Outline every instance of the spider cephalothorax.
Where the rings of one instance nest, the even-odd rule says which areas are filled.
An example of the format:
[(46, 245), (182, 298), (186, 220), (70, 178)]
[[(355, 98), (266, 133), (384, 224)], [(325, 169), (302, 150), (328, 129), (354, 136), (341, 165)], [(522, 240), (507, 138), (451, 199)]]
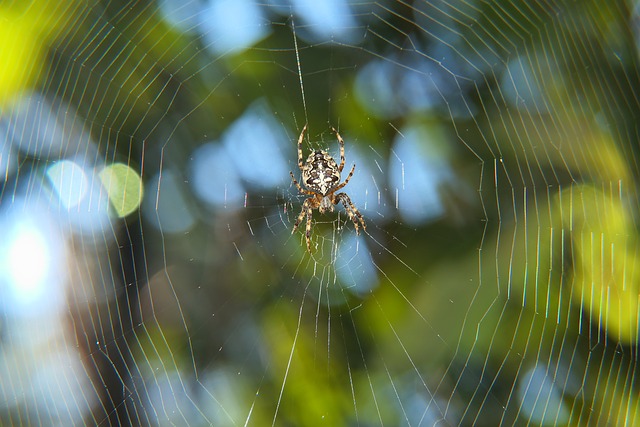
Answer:
[(293, 234), (306, 214), (306, 235), (307, 250), (312, 251), (310, 242), (312, 211), (317, 208), (321, 213), (333, 212), (334, 206), (341, 202), (347, 214), (354, 224), (356, 232), (359, 235), (359, 223), (366, 230), (366, 225), (363, 218), (346, 193), (335, 193), (348, 183), (355, 170), (355, 163), (344, 182), (340, 183), (340, 175), (345, 165), (344, 142), (339, 133), (332, 127), (340, 146), (340, 162), (339, 166), (328, 152), (321, 150), (316, 150), (309, 155), (307, 159), (303, 164), (302, 144), (307, 125), (305, 125), (298, 139), (298, 165), (302, 174), (302, 182), (306, 189), (301, 186), (294, 177), (293, 172), (290, 172), (293, 182), (301, 193), (312, 196), (304, 201), (301, 211), (294, 225)]

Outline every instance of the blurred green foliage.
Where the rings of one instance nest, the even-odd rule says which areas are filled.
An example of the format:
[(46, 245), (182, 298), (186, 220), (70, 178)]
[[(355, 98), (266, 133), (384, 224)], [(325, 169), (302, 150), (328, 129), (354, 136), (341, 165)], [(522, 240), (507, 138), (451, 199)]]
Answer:
[[(640, 266), (638, 262), (638, 50), (631, 2), (462, 2), (474, 15), (447, 9), (451, 16), (425, 2), (382, 2), (366, 27), (367, 38), (359, 45), (299, 41), (299, 53), (294, 51), (289, 16), (270, 15), (271, 34), (256, 47), (234, 55), (213, 56), (196, 35), (182, 33), (163, 22), (154, 2), (69, 3), (65, 10), (39, 0), (23, 10), (1, 5), (0, 45), (15, 37), (23, 42), (19, 49), (0, 49), (4, 69), (0, 73), (1, 103), (32, 86), (74, 104), (90, 128), (104, 158), (139, 168), (143, 182), (166, 168), (185, 174), (193, 148), (218, 137), (254, 100), (265, 98), (294, 144), (298, 129), (305, 119), (318, 129), (328, 121), (350, 130), (352, 142), (383, 163), (392, 156), (391, 144), (404, 124), (415, 123), (436, 128), (448, 145), (438, 147), (463, 184), (441, 189), (442, 197), (451, 201), (446, 218), (412, 229), (399, 220), (370, 219), (378, 244), (368, 246), (380, 276), (376, 290), (358, 297), (348, 293), (335, 278), (331, 236), (312, 259), (296, 236), (287, 241), (290, 223), (276, 216), (288, 202), (283, 194), (250, 194), (243, 212), (213, 212), (186, 194), (200, 221), (194, 230), (181, 236), (164, 236), (136, 217), (114, 232), (121, 237), (133, 234), (131, 250), (143, 268), (137, 284), (140, 321), (126, 337), (136, 364), (147, 365), (149, 378), (166, 369), (197, 383), (215, 369), (238, 374), (235, 404), (244, 409), (229, 418), (240, 425), (251, 407), (251, 425), (275, 425), (411, 424), (404, 406), (417, 395), (453, 425), (537, 424), (520, 410), (517, 390), (525, 372), (542, 363), (563, 394), (561, 405), (571, 416), (555, 418), (562, 425), (640, 425), (637, 362)], [(419, 110), (391, 119), (374, 116), (353, 94), (358, 71), (378, 57), (394, 66), (457, 89), (442, 94), (441, 108)], [(440, 65), (437, 77), (406, 65), (417, 55)], [(507, 66), (517, 57), (528, 66), (527, 80), (511, 77)], [(431, 36), (429, 27), (417, 25), (419, 15), (431, 19), (452, 40)], [(302, 107), (295, 53), (300, 55), (308, 109)], [(460, 188), (477, 189), (478, 198), (467, 204)], [(504, 93), (510, 84), (524, 96), (515, 102)], [(463, 115), (451, 110), (456, 100), (467, 108)], [(428, 55), (447, 46), (447, 59)], [(450, 221), (454, 210), (460, 212), (461, 222)], [(318, 236), (332, 227), (319, 224)], [(218, 406), (229, 409), (233, 404), (219, 400)], [(112, 316), (101, 327), (114, 327)], [(542, 101), (530, 102), (533, 91)]]

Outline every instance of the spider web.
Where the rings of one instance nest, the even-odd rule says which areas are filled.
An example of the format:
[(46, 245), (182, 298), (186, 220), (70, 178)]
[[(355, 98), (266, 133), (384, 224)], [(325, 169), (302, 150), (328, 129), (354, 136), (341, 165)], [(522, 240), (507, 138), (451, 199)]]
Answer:
[[(638, 6), (635, 2), (365, 1), (255, 1), (58, 2), (35, 1), (0, 4), (3, 65), (0, 75), (0, 311), (0, 425), (49, 425), (629, 425), (640, 425), (637, 367), (639, 285), (637, 220), (638, 138)], [(368, 225), (359, 235), (340, 204), (333, 213), (312, 212), (312, 252), (307, 252), (303, 224), (292, 234), (304, 197), (291, 182), (289, 170), (299, 179), (296, 142), (305, 123), (304, 157), (317, 148), (340, 158), (333, 125), (345, 140), (345, 177), (355, 162), (355, 173), (344, 189)]]

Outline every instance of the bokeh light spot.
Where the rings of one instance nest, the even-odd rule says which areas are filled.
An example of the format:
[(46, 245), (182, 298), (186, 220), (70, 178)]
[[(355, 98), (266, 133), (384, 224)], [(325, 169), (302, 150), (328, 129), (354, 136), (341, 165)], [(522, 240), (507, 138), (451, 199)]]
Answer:
[(209, 43), (209, 47), (217, 53), (242, 51), (263, 38), (267, 35), (269, 27), (256, 3), (245, 0), (218, 0), (209, 2), (209, 6), (205, 8), (202, 14), (203, 19), (201, 25), (204, 37)]
[(63, 296), (60, 290), (65, 275), (63, 269), (65, 254), (65, 246), (50, 219), (39, 210), (44, 206), (30, 205), (25, 208), (20, 198), (3, 216), (0, 223), (0, 309), (6, 314), (21, 317), (27, 317), (58, 309)]
[(216, 207), (240, 208), (245, 192), (233, 162), (226, 149), (219, 144), (205, 143), (193, 152), (191, 170), (191, 181), (195, 194), (204, 201)]
[(71, 161), (67, 160), (63, 160), (54, 164), (47, 169), (47, 174), (62, 204), (68, 209), (79, 205), (86, 195), (89, 185), (86, 175), (82, 167)]
[(182, 233), (187, 231), (194, 225), (196, 220), (187, 200), (184, 189), (181, 185), (182, 181), (176, 173), (170, 170), (166, 170), (162, 175), (157, 174), (152, 177), (147, 184), (147, 193), (155, 196), (145, 198), (142, 207), (143, 214), (149, 221), (154, 226), (166, 233)]
[(100, 179), (104, 187), (107, 191), (111, 204), (119, 217), (124, 217), (138, 209), (142, 200), (143, 194), (142, 180), (135, 170), (128, 166), (120, 163), (115, 163), (104, 168), (99, 174)]
[(443, 183), (453, 180), (452, 173), (440, 149), (445, 140), (440, 130), (436, 127), (420, 126), (407, 127), (394, 141), (393, 150), (395, 154), (390, 160), (390, 180), (392, 187), (397, 189), (398, 204), (400, 213), (407, 222), (417, 225), (426, 222), (435, 220), (444, 214), (444, 207), (439, 192), (439, 188)]
[(13, 241), (9, 244), (8, 269), (8, 276), (18, 292), (23, 295), (29, 295), (38, 294), (49, 269), (50, 259), (45, 240), (41, 233), (33, 227), (23, 227), (17, 229)]
[(353, 37), (353, 29), (357, 24), (347, 2), (343, 0), (328, 0), (320, 1), (294, 0), (293, 6), (296, 13), (300, 15), (307, 24), (309, 24), (309, 29), (313, 32), (316, 39), (320, 40), (334, 37), (343, 40), (351, 40)]

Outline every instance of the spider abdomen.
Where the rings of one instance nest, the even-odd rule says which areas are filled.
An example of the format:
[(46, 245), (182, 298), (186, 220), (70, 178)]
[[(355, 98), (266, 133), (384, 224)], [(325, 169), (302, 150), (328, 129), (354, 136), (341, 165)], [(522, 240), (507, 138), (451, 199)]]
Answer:
[(302, 172), (302, 179), (306, 187), (310, 190), (325, 196), (340, 182), (340, 173), (338, 165), (332, 157), (325, 151), (316, 150), (315, 152), (311, 153), (307, 159)]

